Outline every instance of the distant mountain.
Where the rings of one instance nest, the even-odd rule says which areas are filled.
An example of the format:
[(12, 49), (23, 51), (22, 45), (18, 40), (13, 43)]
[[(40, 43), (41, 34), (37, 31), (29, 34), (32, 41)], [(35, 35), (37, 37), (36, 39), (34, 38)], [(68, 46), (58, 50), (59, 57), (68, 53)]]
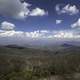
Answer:
[(23, 49), (26, 48), (18, 45), (7, 45), (4, 47), (11, 48), (15, 48), (19, 49)]
[(71, 45), (80, 47), (80, 41), (67, 41), (64, 43)]
[(77, 47), (74, 45), (65, 43), (60, 46), (64, 47)]
[(45, 44), (47, 43), (43, 44), (36, 44), (38, 45), (34, 44), (27, 44), (23, 45), (15, 44), (1, 45), (0, 48), (0, 54), (11, 54), (20, 55), (18, 54), (25, 55), (29, 55), (33, 56), (37, 55), (41, 56), (40, 55), (44, 56), (42, 55), (47, 55), (50, 56), (48, 55), (61, 54), (68, 54), (73, 53), (71, 54), (75, 53), (79, 53), (80, 51), (80, 46), (77, 45), (80, 45), (78, 42), (74, 42), (72, 41), (73, 42), (69, 41), (71, 42), (67, 41), (62, 42), (64, 41), (60, 42), (59, 41), (51, 44)]

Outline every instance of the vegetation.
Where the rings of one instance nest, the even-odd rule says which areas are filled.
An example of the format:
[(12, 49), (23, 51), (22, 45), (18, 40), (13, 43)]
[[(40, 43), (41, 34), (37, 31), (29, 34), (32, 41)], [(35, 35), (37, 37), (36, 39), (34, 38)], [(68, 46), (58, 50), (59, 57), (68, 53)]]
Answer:
[(0, 80), (80, 80), (80, 52), (79, 54), (80, 49), (79, 47), (74, 49), (74, 48), (71, 47), (71, 48), (61, 50), (56, 52), (57, 51), (51, 51), (39, 50), (27, 48), (19, 48), (1, 47), (0, 50)]

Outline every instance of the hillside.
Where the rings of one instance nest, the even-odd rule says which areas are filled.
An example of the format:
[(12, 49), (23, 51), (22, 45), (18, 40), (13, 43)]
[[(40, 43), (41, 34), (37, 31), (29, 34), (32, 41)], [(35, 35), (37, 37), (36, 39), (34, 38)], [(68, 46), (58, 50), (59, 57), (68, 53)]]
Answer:
[(62, 44), (62, 45), (57, 47), (56, 50), (54, 48), (50, 50), (30, 48), (27, 48), (14, 45), (1, 46), (0, 49), (0, 80), (49, 80), (47, 79), (52, 80), (80, 80), (80, 77), (78, 76), (80, 73), (80, 47), (75, 46), (66, 44)]
[(7, 54), (12, 55), (22, 55), (29, 56), (27, 55), (38, 56), (42, 56), (40, 55), (44, 56), (48, 56), (53, 55), (54, 56), (56, 54), (61, 54), (59, 55), (63, 54), (61, 55), (66, 54), (70, 53), (68, 54), (73, 53), (71, 54), (79, 53), (80, 51), (80, 47), (78, 46), (73, 45), (65, 43), (64, 44), (53, 46), (48, 47), (46, 46), (38, 47), (37, 49), (34, 45), (34, 49), (33, 47), (27, 47), (29, 46), (25, 47), (20, 46), (16, 45), (12, 45), (0, 46), (0, 54), (2, 54), (9, 55)]

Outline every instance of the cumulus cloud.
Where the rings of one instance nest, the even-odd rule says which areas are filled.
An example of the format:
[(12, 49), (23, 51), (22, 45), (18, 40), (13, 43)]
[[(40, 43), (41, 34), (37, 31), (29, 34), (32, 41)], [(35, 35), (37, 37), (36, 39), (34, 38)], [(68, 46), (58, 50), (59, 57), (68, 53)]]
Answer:
[(39, 32), (44, 33), (49, 33), (51, 31), (47, 30), (42, 30)]
[(58, 24), (62, 23), (62, 20), (56, 20), (56, 24)]
[(70, 26), (73, 28), (80, 28), (80, 18), (77, 20), (78, 21), (74, 23)]
[(72, 31), (63, 31), (65, 30), (59, 31), (49, 31), (46, 33), (43, 29), (42, 32), (38, 30), (36, 31), (30, 32), (16, 31), (4, 31), (0, 30), (0, 44), (5, 45), (13, 44), (17, 44), (22, 46), (31, 45), (42, 45), (47, 44), (45, 45), (55, 43), (56, 45), (57, 41), (68, 41), (75, 40), (73, 41), (78, 40), (80, 40), (80, 34), (75, 32), (74, 34)]
[[(26, 2), (21, 2), (21, 0), (0, 0), (0, 15), (12, 17), (22, 19), (27, 18), (25, 17), (30, 16), (30, 14), (33, 16), (38, 16), (45, 15), (45, 10), (38, 8), (31, 10), (28, 8), (32, 5)], [(36, 14), (35, 12), (36, 10)]]
[(16, 18), (22, 18), (20, 19), (24, 18), (23, 19), (27, 17), (28, 16), (29, 16), (30, 11), (28, 7), (32, 6), (28, 3), (24, 2), (23, 4), (22, 2), (22, 9), (16, 16)]
[(9, 31), (14, 30), (15, 26), (14, 24), (6, 21), (5, 21), (1, 23), (1, 29), (7, 31)]
[(58, 33), (53, 36), (56, 38), (74, 38), (73, 32), (69, 31), (58, 31), (60, 32), (56, 32)]
[(20, 0), (0, 0), (0, 14), (4, 16), (9, 16), (17, 18), (23, 18), (28, 15), (29, 11), (28, 7), (31, 5), (25, 2), (22, 3)]
[[(7, 21), (5, 21), (1, 23), (1, 29), (3, 30), (0, 30), (0, 39), (2, 37), (9, 38), (7, 37), (12, 38), (19, 40), (17, 39), (39, 39), (37, 40), (42, 39), (57, 39), (55, 38), (60, 39), (69, 39), (80, 38), (80, 33), (75, 31), (74, 32), (70, 30), (69, 31), (65, 30), (60, 31), (62, 30), (58, 31), (52, 30), (53, 31), (47, 30), (38, 30), (30, 32), (18, 31), (16, 31), (14, 30), (15, 26), (14, 24)], [(74, 27), (79, 26), (80, 26), (79, 22), (80, 24), (80, 19), (75, 23), (73, 25)]]
[[(46, 30), (46, 31), (44, 30), (39, 31), (38, 29), (37, 31), (33, 31), (33, 32), (23, 32), (23, 31), (2, 31), (0, 32), (0, 39), (2, 37), (8, 38), (9, 37), (9, 38), (14, 38), (14, 39), (21, 40), (22, 39), (22, 40), (25, 40), (25, 39), (27, 40), (27, 39), (32, 39), (33, 40), (33, 39), (38, 39), (38, 40), (45, 39), (47, 40), (48, 39), (52, 40), (52, 39), (65, 39), (68, 40), (68, 39), (77, 39), (77, 38), (80, 38), (80, 34), (76, 32), (73, 32), (73, 31), (48, 31)], [(47, 31), (47, 32), (46, 32)]]
[(79, 11), (79, 10), (76, 5), (72, 5), (68, 4), (63, 7), (59, 6), (61, 5), (56, 5), (56, 11), (60, 14), (64, 14), (65, 13), (70, 15), (74, 15), (80, 12)]
[(44, 10), (45, 9), (36, 8), (34, 9), (30, 12), (30, 16), (40, 16), (47, 15), (49, 13)]

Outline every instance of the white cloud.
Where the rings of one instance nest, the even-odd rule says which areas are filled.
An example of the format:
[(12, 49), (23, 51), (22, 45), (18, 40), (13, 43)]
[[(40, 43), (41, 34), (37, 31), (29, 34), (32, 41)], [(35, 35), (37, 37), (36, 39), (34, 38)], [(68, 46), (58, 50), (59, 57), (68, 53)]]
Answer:
[(14, 30), (15, 26), (14, 24), (6, 21), (5, 21), (1, 23), (1, 29), (7, 31), (9, 31)]
[(4, 31), (0, 30), (0, 44), (5, 45), (13, 44), (17, 44), (23, 46), (32, 45), (36, 45), (37, 44), (42, 45), (47, 44), (45, 45), (55, 43), (56, 45), (57, 41), (70, 41), (73, 40), (71, 41), (75, 40), (73, 41), (77, 40), (75, 41), (80, 40), (80, 34), (72, 31), (63, 31), (65, 30), (61, 31), (49, 31), (47, 36), (47, 32), (46, 34), (45, 31), (42, 32), (38, 30), (36, 31), (30, 32), (16, 31)]
[[(75, 39), (80, 38), (80, 34), (76, 32), (70, 31), (63, 31), (65, 30), (61, 31), (50, 31), (46, 32), (43, 30), (39, 31), (39, 30), (31, 32), (15, 31), (1, 31), (0, 34), (0, 38), (3, 37), (8, 38), (6, 37), (13, 38), (18, 40), (22, 39), (23, 40), (27, 39), (25, 40), (29, 39), (33, 39), (31, 40), (36, 39), (40, 40), (43, 39), (47, 39), (45, 40), (50, 39), (52, 39), (50, 40), (55, 39), (64, 39), (62, 40), (67, 39), (65, 40), (71, 39)], [(47, 30), (46, 29), (46, 31), (47, 31)]]
[[(33, 39), (31, 40), (36, 39), (40, 40), (43, 39), (69, 39), (80, 38), (80, 32), (79, 31), (65, 30), (60, 31), (62, 30), (58, 31), (52, 30), (53, 31), (47, 30), (38, 30), (30, 32), (18, 31), (16, 31), (14, 30), (15, 26), (14, 24), (6, 21), (5, 21), (1, 23), (1, 29), (3, 30), (0, 30), (0, 38), (3, 37), (8, 38), (9, 36), (9, 39), (12, 38), (19, 40), (23, 39), (21, 40), (27, 39), (25, 40), (29, 39)], [(75, 27), (79, 25), (80, 27), (80, 19), (75, 23), (72, 25)]]
[(77, 22), (74, 23), (70, 26), (73, 28), (80, 28), (80, 17)]
[(0, 14), (4, 16), (8, 16), (16, 18), (23, 18), (27, 16), (29, 12), (29, 11), (28, 7), (31, 5), (25, 2), (23, 3), (19, 0), (0, 0)]
[(79, 10), (76, 5), (72, 5), (68, 4), (66, 6), (62, 7), (60, 5), (56, 5), (56, 11), (60, 14), (64, 13), (63, 14), (65, 13), (71, 15), (73, 15), (79, 13)]
[(63, 30), (59, 31), (51, 30), (52, 31), (48, 30), (39, 30), (30, 32), (18, 31), (10, 30), (8, 31), (4, 30), (0, 30), (0, 44), (5, 45), (13, 44), (17, 44), (22, 46), (23, 44), (23, 46), (30, 45), (34, 45), (39, 44), (39, 45), (43, 44), (41, 45), (47, 44), (45, 45), (55, 43), (56, 45), (57, 41), (67, 41), (76, 40), (80, 40), (80, 31), (76, 31), (75, 29), (75, 31), (71, 30)]
[(56, 20), (56, 24), (58, 24), (62, 23), (62, 20)]
[(31, 4), (30, 4), (26, 2), (22, 2), (19, 0), (0, 0), (0, 15), (5, 16), (13, 17), (14, 18), (23, 19), (27, 17), (27, 16), (31, 16), (29, 15), (36, 11), (37, 12), (32, 15), (34, 16), (38, 16), (45, 15), (45, 10), (38, 8), (32, 10), (32, 11), (28, 8), (31, 7)]
[(39, 32), (44, 33), (49, 33), (51, 31), (47, 30), (42, 30)]
[(44, 10), (45, 9), (36, 8), (34, 9), (30, 12), (30, 16), (40, 16), (47, 15), (49, 13)]
[(31, 5), (25, 2), (23, 3), (22, 4), (22, 8), (21, 13), (20, 11), (16, 17), (19, 18), (24, 18), (28, 16), (30, 12), (31, 11), (27, 8), (31, 6)]
[(41, 38), (43, 34), (42, 32), (41, 34), (39, 30), (31, 32), (16, 31), (12, 30), (13, 31), (2, 31), (1, 29), (0, 33), (0, 37), (15, 37), (21, 39), (19, 38), (24, 38), (22, 39), (27, 38), (25, 39), (29, 38), (33, 38), (33, 39), (37, 38)]
[(56, 38), (68, 38), (66, 39), (70, 38), (74, 38), (73, 32), (69, 31), (58, 31), (60, 32), (56, 32), (58, 33), (53, 36)]

